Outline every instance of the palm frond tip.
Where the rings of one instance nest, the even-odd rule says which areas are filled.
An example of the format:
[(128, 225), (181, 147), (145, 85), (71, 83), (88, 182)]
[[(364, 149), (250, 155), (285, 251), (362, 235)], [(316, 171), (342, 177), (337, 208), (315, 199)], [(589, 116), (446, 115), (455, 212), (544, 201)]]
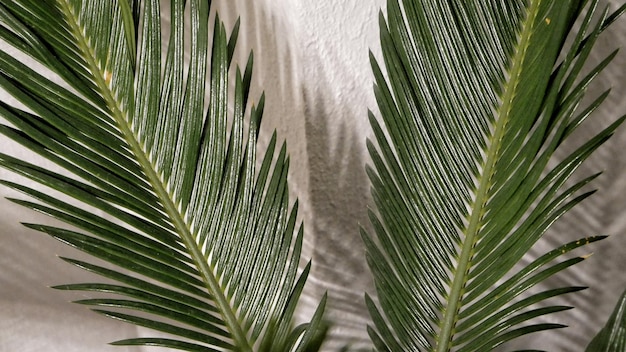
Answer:
[[(255, 108), (248, 101), (252, 68), (252, 55), (243, 73), (237, 67), (233, 92), (229, 92), (229, 73), (239, 24), (229, 36), (218, 15), (212, 32), (209, 27), (210, 2), (199, 0), (171, 2), (171, 30), (165, 54), (161, 56), (162, 33), (159, 1), (58, 1), (20, 0), (0, 3), (0, 38), (63, 78), (71, 90), (57, 84), (0, 50), (0, 86), (29, 108), (27, 112), (1, 102), (0, 114), (13, 125), (0, 127), (0, 132), (72, 173), (75, 177), (65, 176), (1, 153), (0, 165), (105, 213), (102, 217), (35, 189), (8, 182), (3, 183), (32, 197), (36, 201), (13, 201), (73, 225), (78, 231), (40, 225), (26, 225), (112, 264), (113, 269), (65, 258), (69, 263), (117, 282), (108, 284), (96, 283), (59, 285), (58, 289), (97, 292), (112, 297), (79, 300), (101, 314), (171, 334), (174, 338), (148, 338), (119, 341), (118, 345), (153, 345), (186, 350), (214, 351), (218, 349), (249, 350), (262, 341), (268, 350), (319, 347), (324, 299), (309, 325), (291, 328), (295, 306), (309, 270), (298, 271), (303, 232), (296, 224), (297, 205), (290, 208), (286, 180), (288, 161), (284, 144), (277, 154), (275, 134), (256, 172), (257, 140), (263, 109), (263, 97)], [(184, 41), (191, 42), (190, 60), (184, 60)], [(193, 28), (187, 34), (185, 24)]]
[(604, 327), (602, 327), (596, 336), (592, 340), (585, 351), (590, 352), (618, 352), (626, 349), (626, 291), (621, 295), (615, 308)]
[[(553, 222), (594, 192), (580, 193), (581, 188), (598, 175), (590, 176), (565, 189), (564, 184), (587, 157), (612, 135), (625, 118), (618, 119), (553, 167), (547, 165), (556, 150), (607, 96), (603, 94), (585, 108), (578, 107), (591, 81), (613, 59), (615, 52), (584, 74), (582, 69), (599, 34), (622, 12), (623, 8), (608, 17), (607, 10), (597, 11), (598, 1), (552, 1), (456, 2), (388, 0), (386, 16), (380, 15), (380, 32), (385, 72), (372, 55), (372, 66), (381, 121), (369, 114), (376, 142), (367, 142), (373, 165), (368, 170), (377, 211), (369, 214), (378, 242), (363, 233), (370, 266), (374, 274), (380, 305), (367, 301), (375, 327), (368, 330), (379, 351), (431, 350), (436, 351), (487, 351), (520, 335), (561, 326), (552, 324), (521, 325), (538, 316), (560, 312), (568, 307), (529, 308), (535, 303), (581, 289), (572, 287), (542, 292), (520, 299), (521, 294), (546, 278), (584, 259), (578, 257), (556, 262), (560, 257), (576, 248), (604, 237), (592, 237), (566, 244), (542, 256), (517, 272), (509, 273)], [(578, 18), (581, 26), (568, 47), (565, 40)]]

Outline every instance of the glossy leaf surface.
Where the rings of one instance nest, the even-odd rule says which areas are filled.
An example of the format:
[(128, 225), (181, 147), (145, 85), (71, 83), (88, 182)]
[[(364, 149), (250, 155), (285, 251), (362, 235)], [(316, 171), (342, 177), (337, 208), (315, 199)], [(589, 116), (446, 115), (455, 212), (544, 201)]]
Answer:
[[(58, 75), (64, 83), (56, 83), (6, 52), (0, 50), (0, 86), (27, 107), (23, 110), (0, 102), (0, 113), (11, 125), (0, 126), (1, 133), (69, 171), (61, 174), (0, 153), (2, 166), (68, 197), (59, 199), (44, 191), (9, 182), (2, 183), (28, 195), (31, 200), (13, 200), (20, 204), (70, 224), (73, 230), (34, 224), (25, 225), (111, 264), (111, 267), (65, 258), (68, 263), (106, 278), (106, 283), (64, 284), (55, 288), (92, 292), (94, 298), (77, 301), (106, 316), (167, 333), (172, 338), (146, 338), (117, 341), (117, 345), (152, 345), (192, 351), (251, 350), (263, 341), (267, 350), (316, 349), (325, 330), (322, 321), (324, 299), (309, 324), (293, 328), (294, 310), (310, 268), (298, 273), (303, 231), (297, 223), (297, 205), (290, 205), (287, 187), (288, 158), (284, 144), (280, 148), (275, 135), (266, 151), (256, 151), (264, 101), (261, 95), (256, 106), (248, 101), (253, 62), (252, 54), (243, 71), (231, 64), (239, 25), (229, 34), (218, 15), (211, 16), (209, 0), (171, 1), (170, 30), (162, 28), (160, 1), (40, 0), (19, 0), (0, 3), (0, 38), (44, 66), (44, 71)], [(262, 157), (257, 171), (257, 155)]]
[[(533, 324), (533, 318), (569, 309), (561, 306), (532, 307), (548, 298), (577, 291), (580, 287), (566, 287), (528, 295), (523, 295), (539, 282), (587, 258), (565, 256), (573, 250), (604, 237), (589, 237), (559, 247), (519, 269), (515, 267), (553, 222), (594, 192), (585, 187), (598, 175), (570, 181), (570, 177), (586, 158), (612, 135), (625, 118), (619, 118), (558, 163), (551, 163), (552, 156), (579, 125), (588, 118), (607, 96), (603, 94), (587, 106), (580, 106), (588, 85), (614, 57), (615, 52), (591, 68), (582, 69), (599, 34), (623, 11), (623, 7), (611, 16), (594, 1), (424, 1), (388, 0), (386, 15), (379, 16), (383, 65), (371, 55), (380, 119), (369, 113), (375, 141), (367, 142), (373, 165), (368, 169), (376, 209), (369, 214), (376, 237), (363, 232), (369, 263), (375, 278), (379, 302), (366, 298), (375, 325), (368, 330), (378, 351), (488, 351), (520, 335), (563, 326), (558, 324)], [(577, 18), (583, 25), (573, 33)]]

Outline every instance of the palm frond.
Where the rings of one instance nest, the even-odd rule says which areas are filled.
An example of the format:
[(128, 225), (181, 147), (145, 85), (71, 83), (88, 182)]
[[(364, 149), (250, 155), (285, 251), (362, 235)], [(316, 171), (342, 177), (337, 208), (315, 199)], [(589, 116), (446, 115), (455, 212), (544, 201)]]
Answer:
[(623, 292), (613, 312), (609, 318), (606, 324), (593, 339), (587, 347), (586, 351), (591, 352), (618, 352), (626, 350), (626, 291)]
[[(34, 199), (12, 201), (71, 224), (75, 230), (32, 224), (27, 225), (115, 266), (111, 268), (63, 257), (68, 263), (109, 279), (108, 283), (65, 284), (56, 289), (94, 292), (94, 298), (78, 301), (107, 316), (168, 333), (173, 338), (146, 338), (118, 341), (119, 345), (153, 345), (193, 351), (248, 350), (260, 344), (268, 351), (316, 349), (325, 330), (321, 321), (325, 298), (309, 323), (292, 328), (294, 310), (310, 268), (298, 274), (303, 231), (296, 222), (297, 204), (290, 207), (287, 186), (288, 160), (284, 143), (278, 152), (275, 134), (257, 169), (257, 138), (263, 113), (263, 96), (255, 106), (248, 101), (253, 64), (252, 54), (243, 72), (231, 65), (239, 25), (229, 34), (217, 14), (212, 31), (209, 27), (210, 0), (174, 0), (171, 4), (171, 32), (162, 58), (161, 8), (158, 0), (135, 1), (65, 0), (50, 1), (20, 0), (0, 3), (0, 38), (62, 78), (65, 84), (57, 84), (7, 53), (0, 50), (0, 86), (26, 106), (26, 111), (0, 102), (0, 114), (13, 126), (0, 126), (0, 132), (61, 166), (75, 176), (69, 177), (0, 153), (0, 165), (104, 213), (106, 217), (39, 190), (6, 181), (2, 184), (22, 192)], [(186, 41), (190, 43), (189, 60), (184, 57)], [(234, 90), (229, 89), (229, 80), (234, 79)]]
[[(410, 1), (388, 0), (386, 17), (380, 14), (380, 31), (385, 73), (373, 56), (371, 61), (375, 77), (375, 92), (383, 124), (370, 112), (376, 142), (367, 142), (374, 167), (368, 168), (376, 210), (369, 214), (378, 242), (363, 232), (369, 263), (374, 274), (380, 305), (366, 298), (375, 327), (368, 330), (378, 351), (488, 351), (511, 339), (531, 332), (562, 327), (558, 324), (532, 324), (532, 318), (569, 309), (563, 306), (533, 307), (546, 299), (580, 290), (580, 287), (567, 287), (521, 296), (537, 283), (585, 259), (581, 256), (558, 261), (565, 253), (605, 237), (599, 235), (559, 246), (519, 270), (511, 271), (554, 221), (594, 192), (583, 189), (597, 174), (564, 186), (581, 163), (609, 137), (625, 118), (619, 118), (556, 165), (548, 164), (553, 154), (582, 122), (601, 104), (609, 92), (600, 95), (587, 108), (579, 106), (590, 82), (613, 59), (615, 52), (585, 73), (582, 68), (599, 34), (624, 11), (625, 5), (609, 17), (607, 10), (597, 11), (598, 1), (494, 1), (472, 2)], [(565, 41), (579, 17), (582, 25), (567, 46)]]

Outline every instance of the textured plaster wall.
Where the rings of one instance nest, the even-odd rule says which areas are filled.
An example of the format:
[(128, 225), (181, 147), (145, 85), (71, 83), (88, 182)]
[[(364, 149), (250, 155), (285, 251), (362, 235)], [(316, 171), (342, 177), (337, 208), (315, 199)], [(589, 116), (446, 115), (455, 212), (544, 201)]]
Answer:
[[(290, 186), (292, 195), (300, 199), (300, 214), (305, 226), (305, 258), (312, 258), (314, 263), (301, 311), (307, 317), (324, 291), (328, 291), (330, 298), (329, 318), (336, 323), (327, 351), (347, 343), (362, 347), (368, 345), (364, 327), (369, 320), (362, 304), (363, 291), (374, 293), (371, 277), (365, 265), (358, 226), (367, 227), (366, 208), (370, 204), (364, 166), (368, 161), (364, 140), (370, 135), (366, 109), (376, 111), (368, 59), (369, 49), (379, 58), (378, 29), (378, 12), (385, 0), (255, 0), (213, 1), (227, 25), (231, 26), (239, 15), (242, 20), (242, 33), (238, 46), (238, 62), (244, 63), (250, 48), (255, 52), (254, 98), (265, 90), (267, 98), (262, 140), (266, 144), (273, 129), (287, 141), (291, 158)], [(90, 276), (63, 263), (54, 255), (77, 256), (74, 252), (43, 235), (24, 229), (17, 221), (44, 222), (49, 220), (0, 199), (0, 351), (149, 351), (158, 349), (132, 349), (106, 346), (107, 342), (137, 335), (137, 328), (103, 318), (67, 301), (84, 297), (47, 289), (50, 285), (90, 280)], [(568, 296), (565, 302), (578, 308), (556, 316), (551, 320), (573, 326), (561, 332), (544, 334), (522, 341), (529, 347), (555, 351), (578, 351), (607, 317), (618, 295), (626, 286), (626, 223), (624, 219), (626, 200), (626, 158), (622, 155), (626, 144), (626, 130), (622, 130), (586, 164), (578, 175), (585, 176), (598, 170), (607, 171), (596, 183), (599, 192), (554, 226), (528, 260), (563, 242), (586, 235), (608, 233), (615, 235), (592, 248), (595, 253), (589, 260), (548, 283), (544, 287), (564, 285), (586, 285), (592, 288), (580, 294)], [(597, 116), (579, 132), (580, 137), (587, 134), (626, 112), (626, 59), (620, 54), (615, 62), (592, 89), (596, 93), (613, 86), (613, 93)], [(622, 20), (604, 35), (592, 60), (598, 62), (618, 43), (626, 46), (626, 20)], [(33, 158), (27, 153), (0, 136), (1, 152)], [(18, 180), (16, 176), (0, 169), (0, 178)], [(0, 196), (18, 196), (14, 192), (0, 187)], [(55, 166), (41, 161), (47, 168)]]

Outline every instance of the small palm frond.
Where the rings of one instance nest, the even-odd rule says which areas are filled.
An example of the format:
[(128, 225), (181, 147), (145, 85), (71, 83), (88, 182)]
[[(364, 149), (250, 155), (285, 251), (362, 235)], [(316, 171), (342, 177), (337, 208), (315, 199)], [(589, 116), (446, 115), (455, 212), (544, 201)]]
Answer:
[(621, 352), (626, 351), (626, 291), (623, 292), (612, 314), (605, 325), (594, 338), (587, 347), (586, 352)]
[[(242, 73), (238, 68), (229, 73), (239, 25), (229, 34), (217, 15), (212, 32), (209, 26), (210, 0), (171, 1), (171, 30), (163, 58), (160, 5), (158, 0), (133, 1), (69, 0), (14, 0), (0, 3), (0, 38), (62, 78), (66, 85), (57, 84), (5, 52), (0, 50), (0, 86), (26, 106), (26, 111), (0, 102), (0, 114), (13, 125), (0, 127), (2, 133), (67, 170), (76, 177), (69, 177), (0, 153), (0, 165), (108, 215), (102, 216), (41, 191), (10, 182), (3, 183), (37, 200), (12, 200), (74, 226), (72, 230), (42, 225), (26, 224), (91, 255), (115, 265), (111, 268), (64, 257), (69, 263), (107, 278), (107, 283), (67, 284), (55, 288), (94, 292), (95, 298), (78, 301), (107, 316), (168, 333), (174, 337), (119, 340), (118, 345), (153, 345), (193, 351), (237, 350), (248, 351), (257, 346), (267, 351), (315, 349), (324, 331), (321, 316), (325, 304), (323, 299), (311, 322), (292, 328), (294, 310), (309, 271), (309, 265), (298, 275), (303, 232), (296, 222), (297, 205), (289, 207), (287, 184), (288, 160), (284, 143), (278, 153), (275, 134), (257, 168), (257, 141), (264, 104), (262, 96), (255, 107), (248, 100), (252, 70), (252, 55)], [(189, 59), (185, 60), (185, 42), (190, 44)], [(234, 90), (228, 86), (234, 75)]]
[[(558, 261), (565, 253), (604, 237), (590, 237), (560, 246), (518, 270), (512, 270), (552, 223), (593, 192), (578, 192), (598, 175), (587, 177), (566, 188), (564, 184), (583, 161), (606, 140), (623, 121), (623, 117), (600, 132), (555, 166), (548, 166), (552, 155), (582, 122), (601, 104), (609, 92), (600, 95), (588, 107), (578, 107), (591, 81), (613, 59), (615, 52), (584, 74), (582, 68), (600, 33), (624, 10), (624, 6), (609, 17), (606, 10), (596, 19), (598, 1), (531, 0), (527, 1), (412, 1), (388, 0), (386, 18), (381, 14), (380, 31), (386, 76), (375, 59), (371, 59), (376, 82), (375, 92), (386, 133), (375, 117), (369, 114), (377, 143), (367, 142), (374, 168), (368, 169), (377, 211), (370, 214), (378, 244), (367, 233), (363, 233), (380, 303), (366, 298), (375, 326), (368, 331), (378, 351), (487, 351), (518, 336), (536, 331), (562, 327), (557, 324), (523, 324), (536, 317), (569, 309), (563, 306), (532, 307), (547, 299), (582, 289), (578, 287), (559, 288), (524, 296), (519, 296), (546, 278), (586, 258), (579, 257)], [(565, 40), (579, 17), (583, 25), (567, 47)]]

